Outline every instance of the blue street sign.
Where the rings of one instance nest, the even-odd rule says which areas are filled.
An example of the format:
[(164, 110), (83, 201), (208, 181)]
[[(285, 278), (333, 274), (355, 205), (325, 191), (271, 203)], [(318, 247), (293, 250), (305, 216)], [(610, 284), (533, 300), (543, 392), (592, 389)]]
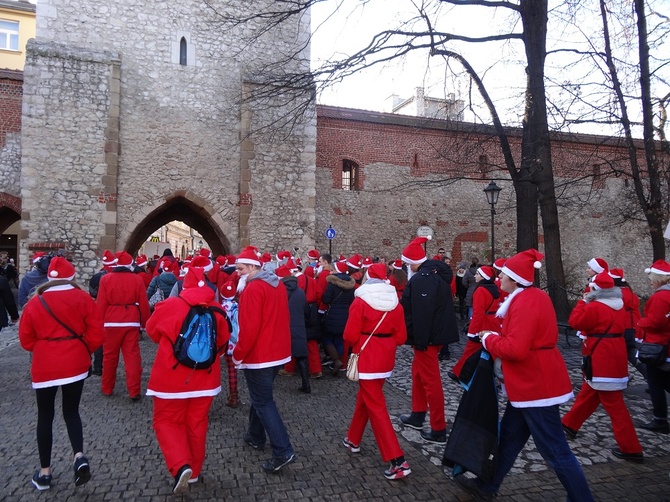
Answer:
[(331, 227), (329, 227), (325, 232), (325, 236), (330, 240), (334, 239), (335, 238), (337, 234), (335, 229)]

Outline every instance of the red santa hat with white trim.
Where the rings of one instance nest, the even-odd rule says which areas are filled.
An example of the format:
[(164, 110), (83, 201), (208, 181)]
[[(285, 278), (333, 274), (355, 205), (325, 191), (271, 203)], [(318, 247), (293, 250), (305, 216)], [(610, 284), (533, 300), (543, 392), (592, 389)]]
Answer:
[(610, 276), (608, 272), (603, 272), (594, 276), (590, 282), (589, 287), (593, 290), (610, 289), (614, 287), (614, 279)]
[(337, 261), (332, 264), (335, 272), (338, 273), (346, 273), (348, 269), (348, 268), (347, 264), (343, 261)]
[(55, 256), (50, 262), (47, 273), (47, 278), (49, 281), (60, 280), (70, 281), (74, 279), (75, 275), (75, 269), (72, 263), (62, 256)]
[(133, 263), (133, 259), (131, 255), (125, 251), (120, 252), (116, 253), (116, 267), (122, 267), (131, 268)]
[(401, 256), (402, 261), (411, 265), (417, 265), (422, 263), (428, 259), (423, 245), (429, 240), (431, 240), (431, 236), (426, 236), (424, 237), (418, 237), (412, 240), (404, 249)]
[(188, 269), (183, 281), (183, 288), (186, 289), (198, 287), (206, 287), (205, 273), (203, 268), (199, 267), (195, 267), (191, 265)]
[(356, 269), (360, 269), (362, 264), (361, 255), (359, 254), (355, 254), (350, 257), (350, 258), (346, 260), (346, 264), (350, 267)]
[(276, 268), (274, 272), (279, 278), (283, 278), (291, 276), (291, 269), (286, 265), (280, 265), (280, 266)]
[(608, 264), (604, 259), (596, 257), (588, 261), (587, 264), (597, 275), (603, 272), (608, 272), (609, 268)]
[(392, 267), (397, 270), (402, 270), (402, 265), (403, 267), (402, 260), (399, 259), (392, 261)]
[(228, 282), (224, 283), (222, 287), (220, 292), (222, 297), (228, 299), (232, 299), (235, 297), (236, 293), (237, 292), (235, 283), (232, 281), (226, 281)]
[(370, 256), (366, 256), (362, 261), (362, 267), (365, 268), (369, 268), (374, 263), (372, 258)]
[(497, 271), (502, 271), (503, 266), (504, 266), (507, 259), (508, 258), (499, 258), (495, 260), (493, 264), (493, 268), (499, 270)]
[(531, 286), (535, 278), (535, 270), (542, 267), (541, 261), (545, 256), (536, 249), (529, 249), (516, 254), (508, 259), (502, 269), (503, 273), (516, 282), (524, 286)]
[[(208, 272), (213, 269), (213, 263), (211, 259), (211, 253), (209, 249), (204, 248), (199, 251), (199, 256), (204, 258), (207, 259), (207, 264), (203, 267), (205, 272)], [(194, 258), (198, 258), (197, 256)]]
[(315, 261), (319, 259), (320, 255), (319, 251), (316, 249), (312, 249), (307, 252), (307, 256), (310, 260), (311, 261)]
[(670, 275), (670, 264), (664, 260), (658, 260), (653, 263), (651, 267), (645, 269), (645, 273), (649, 274), (652, 273), (660, 275)]
[(103, 253), (102, 258), (102, 262), (103, 266), (110, 266), (114, 265), (117, 261), (117, 257), (109, 250), (105, 250)]
[(142, 267), (147, 265), (148, 264), (148, 260), (146, 256), (147, 255), (141, 254), (143, 255), (139, 255), (136, 259), (135, 262), (138, 267)]
[(248, 246), (240, 252), (236, 258), (236, 263), (254, 265), (260, 267), (261, 265), (260, 258), (260, 254), (257, 248), (253, 246)]
[(482, 266), (477, 269), (477, 273), (483, 278), (486, 280), (490, 280), (495, 277), (495, 273), (494, 269), (490, 266)]
[(281, 250), (276, 254), (276, 258), (278, 262), (283, 263), (287, 260), (292, 257), (291, 253), (289, 251), (285, 250)]
[(376, 263), (378, 264), (373, 264), (368, 267), (367, 270), (368, 277), (371, 279), (376, 279), (387, 280), (387, 268), (385, 264), (381, 263)]
[(32, 263), (35, 264), (40, 261), (40, 259), (44, 257), (45, 256), (45, 252), (35, 252), (32, 257)]
[(609, 274), (614, 280), (619, 279), (623, 282), (626, 282), (624, 275), (624, 270), (620, 268), (614, 268), (610, 269)]

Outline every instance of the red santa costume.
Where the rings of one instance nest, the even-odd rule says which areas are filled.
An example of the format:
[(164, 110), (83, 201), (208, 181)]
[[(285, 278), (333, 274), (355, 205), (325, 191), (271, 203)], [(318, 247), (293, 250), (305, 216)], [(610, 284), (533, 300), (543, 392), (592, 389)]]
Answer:
[(472, 303), (473, 305), (473, 313), (468, 327), (467, 342), (461, 357), (454, 366), (452, 371), (456, 376), (460, 378), (462, 368), (468, 359), (482, 348), (478, 333), (486, 330), (499, 332), (501, 325), (501, 319), (495, 315), (500, 305), (500, 297), (498, 287), (493, 283), (494, 275), (493, 267), (488, 266), (483, 266), (478, 268), (475, 278), (478, 284), (473, 295)]
[(615, 439), (619, 447), (618, 452), (628, 458), (642, 460), (642, 448), (638, 440), (632, 420), (624, 402), (623, 391), (628, 385), (628, 365), (626, 348), (623, 332), (628, 322), (628, 315), (625, 310), (620, 288), (615, 287), (612, 277), (605, 271), (594, 277), (590, 286), (591, 292), (578, 301), (569, 318), (568, 322), (573, 329), (580, 330), (584, 336), (582, 347), (582, 355), (586, 357), (590, 356), (592, 363), (592, 375), (584, 375), (585, 381), (571, 410), (563, 417), (562, 422), (571, 436), (577, 432), (586, 419), (590, 417), (600, 403), (610, 417)]
[[(384, 463), (394, 461), (388, 472), (395, 475), (388, 479), (398, 479), (407, 475), (412, 471), (404, 460), (404, 455), (390, 420), (383, 391), (383, 386), (387, 378), (391, 376), (395, 363), (396, 347), (405, 343), (407, 337), (403, 309), (398, 300), (395, 290), (386, 280), (386, 266), (382, 264), (374, 264), (368, 268), (369, 279), (355, 291), (355, 298), (349, 309), (349, 315), (344, 332), (344, 340), (352, 346), (354, 353), (359, 353), (359, 386), (354, 413), (345, 439), (342, 443), (353, 452), (361, 451), (359, 447), (366, 426), (369, 421)], [(394, 465), (405, 467), (394, 470)], [(361, 353), (361, 347), (367, 342), (365, 348)]]
[[(185, 277), (183, 288), (178, 297), (171, 297), (160, 303), (147, 323), (147, 334), (158, 346), (148, 385), (147, 396), (154, 396), (153, 429), (171, 475), (175, 477), (175, 493), (181, 492), (187, 483), (198, 479), (204, 462), (208, 424), (208, 415), (213, 399), (221, 390), (221, 379), (220, 358), (217, 357), (210, 369), (193, 369), (179, 363), (174, 355), (174, 345), (191, 306), (198, 305), (216, 307), (221, 307), (215, 300), (215, 292), (206, 285), (203, 268), (190, 267)], [(217, 336), (216, 343), (222, 352), (226, 350), (230, 333), (224, 316), (215, 311)]]
[(97, 298), (97, 303), (104, 320), (105, 334), (103, 345), (103, 358), (104, 362), (101, 384), (102, 393), (109, 396), (114, 390), (120, 353), (123, 354), (127, 388), (130, 398), (134, 400), (139, 400), (142, 369), (139, 342), (140, 330), (146, 323), (150, 315), (150, 311), (143, 279), (132, 272), (133, 259), (126, 251), (117, 253), (117, 266), (109, 273), (102, 277)]
[(145, 289), (148, 288), (152, 278), (152, 274), (148, 272), (146, 268), (148, 264), (148, 260), (146, 255), (139, 255), (135, 261), (136, 266), (140, 268), (140, 271), (137, 272), (137, 275), (143, 279), (145, 285)]
[(91, 477), (89, 464), (83, 452), (83, 432), (79, 409), (84, 383), (91, 365), (91, 353), (101, 345), (103, 337), (102, 317), (94, 301), (89, 294), (71, 282), (75, 275), (75, 269), (65, 258), (58, 256), (51, 259), (47, 272), (47, 282), (36, 288), (36, 294), (25, 304), (19, 325), (19, 339), (22, 347), (32, 353), (31, 364), (32, 386), (35, 390), (37, 406), (37, 440), (41, 469), (35, 472), (32, 482), (38, 490), (49, 490), (52, 478), (51, 466), (52, 432), (56, 393), (60, 386), (62, 397), (62, 410), (74, 456), (75, 486), (84, 485)]

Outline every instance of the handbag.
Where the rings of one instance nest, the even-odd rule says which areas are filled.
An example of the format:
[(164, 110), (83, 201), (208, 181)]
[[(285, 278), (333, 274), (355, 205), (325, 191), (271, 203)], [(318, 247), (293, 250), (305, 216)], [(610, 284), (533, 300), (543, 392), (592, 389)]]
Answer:
[(156, 290), (153, 295), (149, 298), (148, 302), (151, 309), (155, 308), (156, 304), (164, 300), (165, 299), (164, 294), (160, 286), (157, 286)]
[(359, 381), (358, 361), (360, 353), (362, 352), (388, 313), (388, 311), (383, 313), (382, 317), (361, 347), (359, 353), (352, 353), (349, 357), (347, 365), (346, 374), (346, 378), (352, 381)]
[(666, 358), (667, 346), (661, 344), (642, 342), (638, 349), (638, 353), (637, 357), (640, 362), (652, 367), (660, 367), (664, 365)]

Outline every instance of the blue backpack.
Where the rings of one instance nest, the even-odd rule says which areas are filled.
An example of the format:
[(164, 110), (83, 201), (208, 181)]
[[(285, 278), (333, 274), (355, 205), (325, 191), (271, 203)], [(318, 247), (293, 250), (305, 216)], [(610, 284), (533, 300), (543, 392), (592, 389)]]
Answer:
[(175, 357), (178, 363), (193, 369), (209, 369), (216, 360), (223, 347), (217, 347), (216, 342), (217, 337), (216, 322), (213, 312), (218, 312), (230, 323), (224, 310), (219, 307), (191, 306), (173, 347)]

